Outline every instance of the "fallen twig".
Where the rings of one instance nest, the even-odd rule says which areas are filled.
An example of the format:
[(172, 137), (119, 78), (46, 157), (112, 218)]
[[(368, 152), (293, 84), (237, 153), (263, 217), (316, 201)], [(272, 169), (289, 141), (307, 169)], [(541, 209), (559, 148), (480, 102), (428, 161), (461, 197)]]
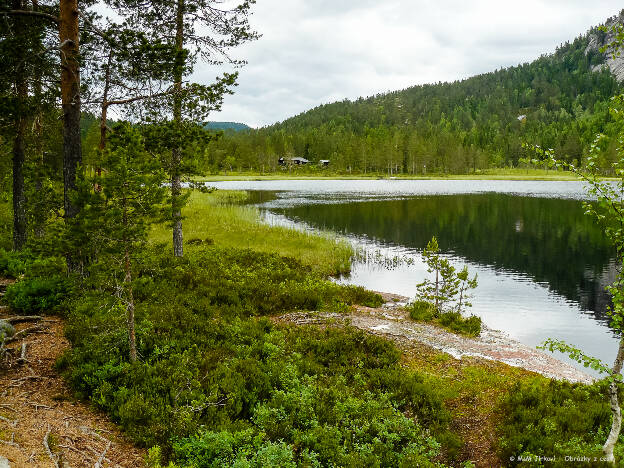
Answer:
[(21, 346), (21, 351), (20, 356), (17, 361), (20, 365), (25, 363), (29, 361), (26, 359), (27, 347), (28, 343), (27, 342), (23, 342)]
[(53, 453), (52, 452), (49, 446), (48, 439), (51, 431), (50, 430), (48, 426), (48, 429), (44, 437), (43, 442), (44, 447), (49, 457), (52, 461), (55, 467), (55, 468), (59, 468), (59, 465), (57, 459)]
[(33, 406), (37, 410), (40, 408), (48, 409), (52, 409), (54, 408), (47, 405), (40, 404), (33, 402), (29, 402), (29, 405)]
[(41, 320), (44, 317), (40, 316), (14, 316), (3, 319), (3, 320), (12, 324), (23, 323), (25, 322)]
[(84, 459), (88, 462), (96, 457), (89, 455), (81, 450), (73, 446), (69, 445), (59, 444), (59, 447), (62, 448), (71, 450), (81, 455)]
[(106, 447), (102, 453), (99, 457), (97, 462), (95, 463), (94, 468), (101, 468), (101, 464), (104, 459), (107, 452), (110, 448), (113, 442), (109, 441)]
[(18, 340), (25, 336), (36, 333), (40, 333), (46, 330), (44, 327), (39, 326), (30, 327), (19, 331), (10, 337), (5, 339), (4, 343), (7, 344)]
[(18, 444), (14, 442), (15, 433), (12, 433), (11, 440), (9, 441), (4, 440), (0, 439), (0, 443), (2, 443), (11, 446), (20, 448), (22, 447)]
[(0, 417), (0, 421), (2, 421), (6, 422), (12, 426), (14, 427), (18, 424), (19, 420), (11, 420), (5, 417), (1, 416)]

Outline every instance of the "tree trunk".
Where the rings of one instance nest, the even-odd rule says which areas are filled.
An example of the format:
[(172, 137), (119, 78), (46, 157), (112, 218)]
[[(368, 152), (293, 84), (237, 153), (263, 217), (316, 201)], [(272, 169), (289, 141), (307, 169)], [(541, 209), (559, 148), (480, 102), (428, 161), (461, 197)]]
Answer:
[[(179, 257), (183, 257), (183, 239), (182, 220), (180, 203), (181, 189), (180, 164), (181, 164), (181, 152), (180, 148), (176, 148), (172, 151), (171, 170), (172, 217), (173, 225), (173, 248), (174, 256)], [(174, 122), (180, 125), (182, 121), (182, 83), (184, 67), (184, 19), (185, 5), (184, 0), (177, 0), (176, 23), (176, 46), (177, 54), (176, 65), (174, 71), (174, 103), (173, 114)]]
[(60, 12), (59, 35), (60, 41), (63, 45), (61, 49), (61, 93), (64, 129), (63, 142), (64, 209), (66, 218), (74, 218), (78, 212), (78, 208), (71, 199), (72, 193), (76, 188), (76, 176), (77, 168), (82, 160), (82, 154), (80, 130), (80, 117), (81, 113), (79, 69), (78, 57), (79, 51), (79, 32), (77, 0), (60, 0)]
[[(26, 129), (26, 118), (22, 112), (18, 111), (20, 115), (17, 118), (13, 148), (13, 158), (12, 156), (13, 167), (13, 248), (17, 251), (23, 248), (27, 240), (26, 200), (25, 195), (24, 169), (25, 159), (24, 140)], [(25, 92), (18, 91), (21, 100), (22, 96), (26, 99)], [(26, 88), (25, 82), (23, 88)]]
[[(108, 55), (103, 93), (101, 106), (100, 127), (100, 139), (98, 147), (100, 154), (100, 159), (107, 143), (107, 113), (109, 105), (108, 95), (110, 90), (110, 78), (112, 58), (112, 49)], [(98, 162), (98, 166), (96, 170), (98, 176), (101, 176), (102, 170), (100, 162)]]
[[(607, 461), (615, 465), (615, 460), (613, 452), (620, 433), (622, 421), (618, 397), (618, 385), (616, 381), (612, 381), (609, 388), (610, 403), (612, 415), (612, 426), (608, 437), (603, 447), (603, 451), (607, 459)], [(618, 374), (621, 372), (624, 361), (624, 337), (620, 339), (618, 353), (612, 369), (612, 374)]]
[[(33, 95), (38, 108), (34, 123), (35, 149), (35, 155), (37, 167), (35, 177), (35, 192), (36, 204), (32, 199), (30, 202), (32, 207), (34, 205), (33, 227), (35, 236), (39, 238), (43, 237), (45, 233), (45, 224), (47, 216), (47, 210), (43, 209), (42, 197), (43, 181), (45, 177), (45, 168), (43, 138), (43, 115), (42, 72), (41, 68), (37, 67), (34, 74)], [(39, 11), (38, 0), (32, 0), (33, 11)], [(39, 41), (39, 47), (43, 49), (43, 44)]]
[[(130, 362), (135, 362), (137, 359), (136, 338), (135, 331), (135, 315), (134, 317), (135, 306), (133, 296), (130, 251), (130, 242), (124, 234), (123, 244), (124, 242), (124, 270), (125, 274), (124, 279), (124, 288), (126, 296), (127, 325), (129, 349), (129, 356)], [(127, 200), (124, 196), (123, 201), (123, 219), (124, 229), (127, 229), (128, 224), (127, 213)]]
[(439, 310), (439, 267), (436, 267), (436, 277), (435, 296), (435, 302), (436, 312), (440, 311)]
[[(24, 176), (25, 153), (24, 142), (27, 124), (26, 117), (26, 102), (28, 98), (28, 90), (27, 77), (25, 67), (25, 58), (22, 53), (18, 53), (17, 59), (19, 60), (18, 66), (15, 72), (15, 83), (17, 94), (17, 106), (15, 118), (15, 134), (12, 153), (13, 173), (13, 246), (14, 250), (21, 250), (24, 246), (27, 240), (27, 231), (26, 208)], [(13, 0), (13, 9), (18, 10), (23, 9), (22, 0)], [(21, 20), (17, 18), (16, 23), (18, 35), (25, 25), (20, 25)]]

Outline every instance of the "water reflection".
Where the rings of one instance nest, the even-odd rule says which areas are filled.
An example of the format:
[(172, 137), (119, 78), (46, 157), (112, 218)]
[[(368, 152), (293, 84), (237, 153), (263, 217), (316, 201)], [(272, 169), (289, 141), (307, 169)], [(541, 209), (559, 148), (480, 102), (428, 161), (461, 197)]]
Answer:
[(607, 320), (605, 312), (609, 300), (604, 288), (615, 276), (615, 266), (612, 260), (613, 250), (591, 218), (585, 216), (580, 202), (573, 200), (526, 197), (494, 193), (482, 194), (442, 195), (387, 201), (376, 201), (345, 204), (301, 205), (273, 210), (290, 218), (303, 221), (315, 227), (341, 232), (348, 235), (365, 236), (381, 242), (409, 248), (421, 249), (433, 235), (437, 236), (442, 251), (472, 263), (499, 270), (527, 275), (536, 283), (548, 285), (550, 289), (571, 301), (578, 302), (584, 310), (590, 311), (601, 321)]
[[(505, 331), (523, 343), (534, 347), (548, 338), (564, 340), (609, 363), (613, 361), (617, 350), (617, 339), (609, 326), (605, 312), (610, 301), (603, 287), (612, 282), (616, 272), (612, 251), (601, 230), (592, 219), (584, 215), (580, 200), (585, 195), (582, 184), (574, 182), (439, 181), (278, 181), (274, 182), (233, 182), (217, 184), (222, 188), (253, 190), (254, 202), (272, 213), (268, 217), (277, 223), (330, 230), (345, 235), (366, 254), (353, 264), (352, 274), (345, 282), (413, 297), (416, 285), (428, 274), (419, 253), (433, 235), (437, 235), (441, 247), (452, 263), (458, 266), (465, 264), (480, 276), (473, 309), (488, 326)], [(410, 262), (396, 262), (400, 258), (409, 258)]]

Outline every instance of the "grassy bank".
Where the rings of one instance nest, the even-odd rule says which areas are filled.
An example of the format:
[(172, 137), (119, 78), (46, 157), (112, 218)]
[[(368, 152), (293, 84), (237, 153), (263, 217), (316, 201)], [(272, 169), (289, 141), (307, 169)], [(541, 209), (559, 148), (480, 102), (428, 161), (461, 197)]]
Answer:
[[(333, 275), (349, 271), (353, 248), (346, 242), (338, 239), (329, 233), (325, 235), (313, 235), (284, 227), (271, 227), (261, 221), (259, 210), (253, 207), (239, 205), (246, 197), (245, 192), (219, 191), (209, 194), (192, 192), (188, 205), (183, 210), (184, 222), (185, 247), (191, 251), (196, 250), (206, 243), (226, 248), (245, 248), (260, 252), (274, 253), (293, 258), (322, 275)], [(152, 231), (150, 239), (154, 243), (164, 243), (168, 246), (172, 245), (170, 229), (161, 225)]]
[[(442, 173), (420, 174), (413, 175), (409, 174), (393, 174), (391, 178), (399, 180), (436, 180), (440, 179), (457, 180), (534, 180), (538, 181), (579, 180), (576, 175), (568, 171), (561, 171), (537, 169), (504, 168), (502, 169), (489, 169), (467, 174), (446, 174)], [(324, 170), (309, 170), (305, 168), (295, 168), (291, 171), (279, 171), (274, 173), (240, 172), (234, 172), (196, 177), (195, 181), (213, 182), (231, 180), (280, 180), (289, 179), (298, 180), (313, 179), (362, 180), (389, 179), (389, 173), (353, 173)]]

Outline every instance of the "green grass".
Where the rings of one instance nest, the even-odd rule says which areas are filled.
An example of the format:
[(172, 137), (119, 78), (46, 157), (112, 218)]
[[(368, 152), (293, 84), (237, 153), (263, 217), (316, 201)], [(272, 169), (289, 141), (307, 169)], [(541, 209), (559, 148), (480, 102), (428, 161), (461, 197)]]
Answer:
[[(433, 173), (425, 175), (419, 174), (394, 174), (392, 178), (406, 180), (434, 180), (443, 179), (466, 180), (542, 180), (546, 181), (557, 180), (579, 180), (576, 175), (568, 171), (560, 171), (529, 168), (501, 168), (480, 170), (475, 173), (461, 174), (453, 174)], [(339, 171), (316, 170), (312, 171), (305, 168), (295, 168), (292, 172), (282, 171), (261, 174), (256, 172), (231, 172), (227, 174), (201, 176), (194, 179), (198, 181), (212, 182), (234, 180), (279, 180), (290, 179), (294, 180), (309, 179), (367, 180), (388, 178), (388, 173), (351, 173)]]
[[(202, 244), (214, 244), (221, 247), (232, 248), (248, 248), (258, 252), (274, 253), (295, 259), (322, 275), (335, 275), (349, 271), (353, 249), (348, 243), (329, 234), (311, 234), (284, 227), (268, 226), (262, 222), (259, 210), (255, 207), (235, 205), (245, 200), (247, 192), (218, 191), (210, 194), (192, 193), (188, 204), (183, 211), (184, 218), (183, 225), (186, 249), (196, 249)], [(171, 230), (162, 225), (153, 229), (149, 240), (154, 243), (164, 243), (171, 245)]]

